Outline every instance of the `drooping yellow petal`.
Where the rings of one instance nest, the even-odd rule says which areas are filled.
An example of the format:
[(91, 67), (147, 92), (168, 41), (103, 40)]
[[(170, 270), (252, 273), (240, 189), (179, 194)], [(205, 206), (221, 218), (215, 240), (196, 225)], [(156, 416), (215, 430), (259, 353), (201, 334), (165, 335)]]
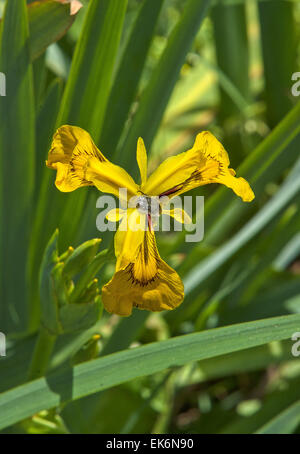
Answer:
[(197, 135), (193, 148), (176, 156), (170, 157), (163, 162), (148, 179), (144, 189), (144, 192), (150, 195), (165, 195), (171, 197), (178, 195), (196, 187), (212, 183), (218, 183), (223, 184), (230, 188), (245, 201), (250, 201), (254, 199), (254, 194), (250, 186), (246, 180), (242, 178), (236, 178), (234, 170), (229, 168), (229, 160), (228, 155), (221, 143), (207, 130)]
[(127, 198), (133, 197), (137, 193), (138, 187), (128, 173), (120, 167), (109, 162), (98, 149), (88, 133), (84, 130), (78, 127), (66, 125), (59, 128), (55, 134), (53, 140), (46, 164), (49, 168), (57, 170), (56, 182), (55, 183), (58, 189), (63, 192), (69, 192), (83, 186), (96, 186), (100, 191), (111, 193), (119, 197), (119, 188), (125, 188), (127, 191)]
[(124, 316), (130, 316), (133, 307), (154, 311), (171, 310), (177, 307), (182, 302), (184, 295), (184, 290), (182, 282), (176, 271), (166, 264), (159, 255), (156, 244), (154, 232), (149, 230), (144, 232), (142, 242), (140, 242), (140, 238), (134, 243), (139, 245), (135, 252), (135, 256), (129, 261), (122, 259), (122, 267), (117, 267), (116, 272), (111, 280), (102, 288), (102, 300), (105, 308), (109, 312)]
[(140, 136), (137, 143), (137, 155), (136, 157), (140, 172), (141, 180), (141, 187), (143, 188), (146, 183), (147, 179), (147, 155), (146, 150), (143, 139)]
[(105, 162), (106, 158), (98, 149), (87, 132), (79, 127), (65, 125), (58, 129), (54, 135), (51, 148), (48, 154), (48, 159), (45, 164), (50, 168), (57, 170), (56, 183), (57, 188), (63, 192), (70, 192), (82, 186), (88, 186), (93, 184), (86, 179), (84, 164), (89, 158), (95, 158), (101, 162)]

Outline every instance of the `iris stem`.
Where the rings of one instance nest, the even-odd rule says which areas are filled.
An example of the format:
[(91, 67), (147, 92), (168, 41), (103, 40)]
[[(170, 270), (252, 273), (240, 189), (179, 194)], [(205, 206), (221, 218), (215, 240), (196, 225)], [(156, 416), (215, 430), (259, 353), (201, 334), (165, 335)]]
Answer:
[(50, 334), (48, 330), (41, 326), (39, 332), (29, 369), (28, 376), (28, 380), (30, 381), (45, 375), (48, 367), (51, 356), (56, 340), (57, 336)]

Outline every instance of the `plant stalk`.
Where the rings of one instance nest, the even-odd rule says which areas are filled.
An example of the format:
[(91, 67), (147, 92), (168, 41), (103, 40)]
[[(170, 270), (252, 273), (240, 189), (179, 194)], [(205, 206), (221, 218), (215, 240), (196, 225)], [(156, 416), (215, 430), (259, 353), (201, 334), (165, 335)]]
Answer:
[(34, 351), (29, 369), (28, 376), (28, 381), (34, 380), (46, 374), (51, 356), (56, 340), (57, 336), (51, 334), (41, 325)]

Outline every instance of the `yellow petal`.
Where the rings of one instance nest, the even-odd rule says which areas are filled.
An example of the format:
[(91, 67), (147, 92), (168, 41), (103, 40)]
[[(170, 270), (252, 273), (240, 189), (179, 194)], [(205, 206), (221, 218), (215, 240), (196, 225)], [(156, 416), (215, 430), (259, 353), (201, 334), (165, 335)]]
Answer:
[(86, 165), (86, 176), (100, 191), (113, 194), (118, 197), (122, 199), (126, 199), (126, 197), (120, 196), (119, 189), (126, 189), (127, 191), (127, 200), (136, 195), (139, 189), (130, 175), (122, 168), (108, 161), (102, 162), (95, 159), (90, 159)]
[(170, 210), (166, 209), (162, 209), (162, 214), (166, 214), (172, 217), (178, 222), (182, 223), (183, 224), (190, 224), (192, 221), (191, 217), (181, 208), (177, 207), (174, 207), (176, 208)]
[(176, 156), (171, 157), (165, 160), (148, 179), (143, 191), (149, 195), (165, 195), (171, 197), (178, 195), (196, 187), (212, 183), (218, 183), (226, 185), (245, 201), (251, 201), (254, 197), (253, 191), (246, 180), (242, 178), (235, 178), (235, 171), (229, 168), (229, 160), (228, 155), (221, 143), (207, 130), (197, 135), (193, 148)]
[(154, 232), (149, 230), (144, 233), (142, 243), (139, 238), (135, 243), (139, 245), (135, 252), (135, 257), (130, 261), (123, 261), (123, 266), (117, 270), (113, 277), (102, 289), (102, 300), (105, 308), (109, 312), (124, 316), (130, 316), (133, 307), (154, 311), (171, 310), (177, 307), (182, 302), (184, 295), (184, 290), (182, 282), (176, 271), (166, 264), (159, 255), (156, 244)]
[(84, 130), (78, 127), (66, 125), (59, 128), (55, 134), (53, 140), (46, 164), (49, 168), (57, 170), (56, 182), (55, 183), (58, 189), (63, 192), (69, 192), (83, 186), (96, 186), (100, 191), (111, 193), (119, 197), (119, 188), (126, 188), (128, 198), (132, 197), (137, 193), (138, 187), (130, 176), (124, 169), (109, 162), (98, 149), (88, 133)]
[[(58, 129), (54, 135), (51, 148), (48, 154), (48, 159), (45, 164), (50, 168), (57, 170), (56, 181), (55, 183), (58, 189), (64, 192), (72, 191), (82, 186), (92, 185), (92, 183), (85, 178), (85, 171), (84, 167), (81, 163), (93, 157), (104, 163), (106, 159), (98, 149), (87, 132), (81, 128), (66, 125)], [(85, 159), (80, 157), (85, 156)]]
[(106, 219), (110, 221), (111, 222), (119, 222), (123, 217), (126, 213), (126, 210), (124, 210), (120, 208), (116, 208), (111, 210), (106, 214)]
[(147, 178), (147, 155), (146, 150), (143, 139), (139, 137), (137, 145), (137, 157), (136, 155), (138, 165), (139, 167), (141, 179), (141, 187), (142, 187), (146, 184)]
[(117, 263), (116, 268), (118, 269), (130, 262), (134, 260), (137, 254), (137, 251), (143, 241), (146, 228), (146, 216), (139, 213), (136, 209), (132, 208), (127, 210), (126, 216), (123, 217), (118, 229), (116, 233), (114, 238), (115, 254), (117, 258)]

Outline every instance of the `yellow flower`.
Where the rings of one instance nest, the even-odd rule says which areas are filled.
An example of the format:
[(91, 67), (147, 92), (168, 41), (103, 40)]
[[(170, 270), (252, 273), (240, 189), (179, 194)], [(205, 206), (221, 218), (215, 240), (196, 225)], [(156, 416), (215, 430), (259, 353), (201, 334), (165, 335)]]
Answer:
[[(255, 197), (246, 179), (235, 177), (235, 171), (229, 168), (230, 163), (227, 153), (219, 141), (208, 130), (198, 134), (192, 149), (167, 159), (147, 179), (147, 156), (143, 140), (139, 137), (137, 147), (137, 160), (142, 182), (138, 185), (125, 170), (107, 160), (98, 149), (87, 132), (80, 128), (66, 125), (59, 128), (54, 137), (48, 157), (47, 166), (58, 171), (55, 184), (60, 191), (69, 192), (83, 186), (95, 186), (101, 191), (119, 196), (119, 188), (126, 188), (127, 194), (126, 201), (135, 197), (135, 205), (125, 210), (119, 209), (110, 211), (107, 216), (110, 221), (121, 221), (115, 237), (116, 270), (113, 278), (102, 288), (102, 300), (107, 311), (125, 316), (130, 315), (133, 307), (155, 311), (170, 310), (176, 308), (183, 301), (184, 289), (180, 277), (159, 255), (153, 229), (153, 203), (150, 210), (150, 200), (157, 202), (156, 215), (166, 211), (161, 202), (165, 196), (171, 198), (196, 187), (212, 183), (220, 183), (230, 188), (245, 201), (250, 202)], [(167, 214), (184, 223), (188, 217), (182, 209), (169, 210)]]

